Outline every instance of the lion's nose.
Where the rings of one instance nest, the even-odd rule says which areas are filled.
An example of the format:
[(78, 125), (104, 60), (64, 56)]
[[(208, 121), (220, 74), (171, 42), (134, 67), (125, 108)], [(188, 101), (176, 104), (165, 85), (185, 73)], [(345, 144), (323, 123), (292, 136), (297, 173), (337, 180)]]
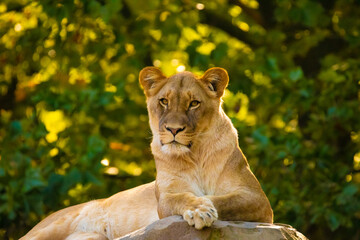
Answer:
[(173, 135), (174, 136), (185, 129), (185, 127), (181, 128), (176, 128), (166, 127), (165, 126), (166, 130), (170, 131)]

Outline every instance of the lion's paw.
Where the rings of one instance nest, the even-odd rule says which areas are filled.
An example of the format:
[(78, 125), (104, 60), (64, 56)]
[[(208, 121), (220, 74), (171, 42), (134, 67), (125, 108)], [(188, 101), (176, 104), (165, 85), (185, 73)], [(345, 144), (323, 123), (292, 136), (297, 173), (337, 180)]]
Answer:
[(201, 229), (205, 227), (210, 227), (215, 220), (217, 220), (218, 216), (217, 212), (211, 201), (207, 198), (203, 203), (195, 207), (191, 207), (191, 208), (186, 210), (183, 215), (184, 220), (186, 220), (190, 226), (195, 226), (196, 229)]

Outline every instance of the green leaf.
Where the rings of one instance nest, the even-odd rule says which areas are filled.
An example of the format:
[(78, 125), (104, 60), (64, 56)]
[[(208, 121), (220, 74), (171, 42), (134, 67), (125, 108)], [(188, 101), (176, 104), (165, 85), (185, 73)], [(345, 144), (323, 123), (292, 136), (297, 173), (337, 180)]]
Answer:
[(350, 184), (346, 186), (343, 190), (343, 194), (347, 196), (351, 197), (356, 193), (358, 192), (358, 188), (357, 186), (353, 184)]
[(254, 131), (252, 135), (254, 139), (260, 142), (263, 147), (265, 147), (269, 144), (269, 140), (267, 136), (263, 133), (263, 129), (258, 129)]
[(47, 185), (42, 181), (38, 179), (26, 179), (25, 183), (22, 189), (22, 192), (26, 193), (36, 188), (43, 187)]
[(15, 121), (11, 122), (11, 124), (10, 129), (12, 133), (12, 134), (16, 135), (21, 133), (22, 131), (22, 125), (20, 121)]
[(331, 231), (335, 231), (340, 225), (340, 221), (336, 213), (331, 212), (327, 217), (327, 218)]
[(0, 177), (4, 177), (6, 173), (4, 168), (2, 167), (0, 167)]
[(297, 68), (297, 69), (291, 71), (289, 75), (290, 80), (294, 82), (298, 81), (299, 79), (303, 77), (303, 72), (301, 68)]
[(62, 193), (66, 193), (67, 191), (78, 183), (81, 183), (82, 181), (82, 175), (78, 168), (73, 167), (67, 175), (65, 175), (63, 184), (61, 187), (61, 191)]

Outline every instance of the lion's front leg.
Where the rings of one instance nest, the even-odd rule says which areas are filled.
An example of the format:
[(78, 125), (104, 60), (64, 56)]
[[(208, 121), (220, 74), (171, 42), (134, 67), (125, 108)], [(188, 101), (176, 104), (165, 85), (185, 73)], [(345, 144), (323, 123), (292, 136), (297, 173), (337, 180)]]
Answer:
[(218, 212), (219, 218), (222, 220), (230, 220), (251, 221), (273, 223), (273, 212), (270, 204), (266, 196), (261, 189), (242, 189), (228, 194), (217, 196), (205, 196), (210, 199), (216, 208)]
[(214, 221), (218, 219), (218, 213), (211, 200), (205, 197), (198, 197), (191, 193), (187, 192), (188, 193), (169, 193), (161, 194), (159, 199), (158, 208), (159, 217), (162, 218), (173, 215), (181, 215), (187, 221), (189, 225), (193, 226), (197, 229), (202, 229), (202, 228), (211, 226)]

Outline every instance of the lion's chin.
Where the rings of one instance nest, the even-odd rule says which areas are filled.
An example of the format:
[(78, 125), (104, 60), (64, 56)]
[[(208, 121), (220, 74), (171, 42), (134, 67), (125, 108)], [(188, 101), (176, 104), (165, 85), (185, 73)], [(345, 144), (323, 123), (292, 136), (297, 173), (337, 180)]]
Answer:
[(190, 143), (188, 146), (181, 144), (177, 142), (170, 142), (172, 143), (163, 144), (161, 147), (161, 151), (166, 154), (171, 155), (182, 155), (190, 152)]

